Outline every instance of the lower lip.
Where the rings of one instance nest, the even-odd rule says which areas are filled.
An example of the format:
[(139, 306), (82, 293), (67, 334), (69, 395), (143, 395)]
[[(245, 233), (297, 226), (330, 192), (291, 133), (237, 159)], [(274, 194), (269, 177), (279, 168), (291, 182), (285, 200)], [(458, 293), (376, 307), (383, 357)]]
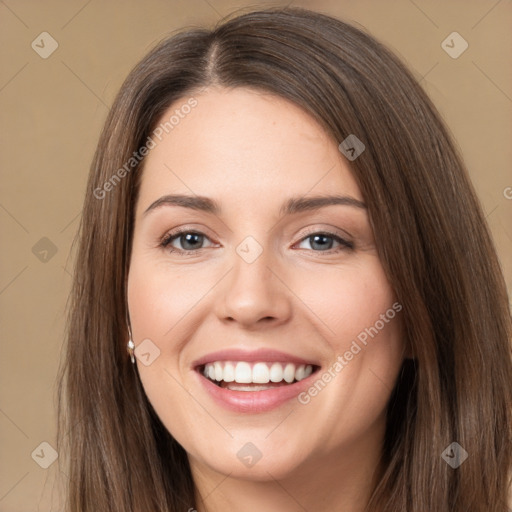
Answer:
[(250, 413), (266, 412), (271, 410), (298, 396), (302, 392), (309, 387), (313, 377), (317, 374), (317, 370), (308, 377), (298, 382), (261, 391), (234, 391), (218, 386), (198, 372), (196, 372), (202, 385), (216, 403), (227, 409), (237, 412)]

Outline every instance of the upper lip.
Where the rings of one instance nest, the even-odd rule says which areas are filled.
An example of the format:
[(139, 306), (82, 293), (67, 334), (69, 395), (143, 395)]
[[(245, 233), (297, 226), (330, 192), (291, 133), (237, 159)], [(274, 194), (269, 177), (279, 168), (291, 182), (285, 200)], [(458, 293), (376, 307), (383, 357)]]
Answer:
[(243, 349), (226, 349), (210, 353), (203, 356), (193, 362), (192, 367), (194, 368), (217, 361), (238, 361), (253, 362), (257, 361), (264, 362), (278, 362), (311, 365), (319, 366), (317, 362), (305, 359), (297, 356), (273, 349), (241, 350)]

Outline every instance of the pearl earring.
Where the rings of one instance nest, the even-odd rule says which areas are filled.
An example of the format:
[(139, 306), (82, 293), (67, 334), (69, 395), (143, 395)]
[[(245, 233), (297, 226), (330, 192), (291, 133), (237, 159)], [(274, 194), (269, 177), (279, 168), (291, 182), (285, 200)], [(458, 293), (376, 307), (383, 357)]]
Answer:
[(134, 353), (135, 345), (131, 338), (130, 339), (127, 344), (127, 349), (129, 356), (130, 354), (131, 362), (134, 363), (135, 363)]

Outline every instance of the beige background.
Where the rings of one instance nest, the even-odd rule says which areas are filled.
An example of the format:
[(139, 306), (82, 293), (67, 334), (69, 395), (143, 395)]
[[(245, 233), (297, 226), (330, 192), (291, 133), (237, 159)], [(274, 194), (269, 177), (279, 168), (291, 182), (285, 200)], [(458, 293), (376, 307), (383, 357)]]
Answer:
[[(284, 5), (291, 2), (248, 2), (240, 0), (63, 1), (30, 1), (0, 0), (0, 109), (2, 113), (0, 165), (2, 184), (0, 192), (0, 237), (2, 245), (0, 275), (1, 347), (0, 368), (0, 511), (60, 511), (59, 489), (54, 483), (60, 471), (57, 462), (44, 470), (35, 461), (49, 460), (49, 448), (38, 448), (43, 441), (55, 446), (55, 377), (62, 345), (64, 309), (72, 272), (70, 249), (80, 214), (88, 169), (102, 124), (115, 94), (130, 69), (156, 41), (178, 27), (213, 24), (236, 8), (251, 6)], [(512, 285), (512, 188), (512, 95), (512, 33), (512, 2), (508, 0), (468, 0), (296, 1), (291, 4), (317, 9), (362, 26), (393, 49), (414, 72), (446, 120), (463, 153), (493, 233), (510, 290)], [(470, 47), (455, 60), (440, 45), (451, 32), (458, 31)], [(30, 45), (45, 30), (59, 43), (56, 51), (44, 60)]]

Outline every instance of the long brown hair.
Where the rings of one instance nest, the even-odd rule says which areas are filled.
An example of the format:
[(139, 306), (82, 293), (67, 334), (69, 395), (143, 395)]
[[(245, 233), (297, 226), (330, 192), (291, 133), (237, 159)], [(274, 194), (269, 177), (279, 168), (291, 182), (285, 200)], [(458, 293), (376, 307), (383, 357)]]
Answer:
[[(67, 351), (59, 388), (59, 445), (69, 460), (68, 508), (72, 512), (145, 512), (186, 510), (195, 506), (194, 487), (185, 450), (171, 437), (148, 402), (135, 368), (127, 355), (127, 305), (125, 287), (129, 266), (134, 210), (144, 159), (127, 169), (126, 163), (148, 140), (162, 114), (174, 101), (192, 96), (213, 83), (228, 87), (247, 87), (271, 92), (302, 107), (322, 125), (337, 145), (352, 133), (365, 143), (365, 151), (350, 164), (367, 206), (382, 264), (402, 306), (406, 340), (414, 357), (405, 361), (389, 403), (383, 458), (385, 470), (366, 509), (387, 512), (505, 512), (511, 465), (512, 383), (511, 324), (506, 290), (497, 256), (480, 206), (462, 161), (439, 114), (421, 87), (396, 56), (368, 34), (332, 17), (297, 8), (276, 8), (246, 13), (210, 29), (186, 30), (162, 41), (136, 66), (125, 81), (109, 113), (91, 167), (80, 228), (67, 328)], [(470, 456), (455, 470), (440, 456), (453, 441), (461, 445)]]

